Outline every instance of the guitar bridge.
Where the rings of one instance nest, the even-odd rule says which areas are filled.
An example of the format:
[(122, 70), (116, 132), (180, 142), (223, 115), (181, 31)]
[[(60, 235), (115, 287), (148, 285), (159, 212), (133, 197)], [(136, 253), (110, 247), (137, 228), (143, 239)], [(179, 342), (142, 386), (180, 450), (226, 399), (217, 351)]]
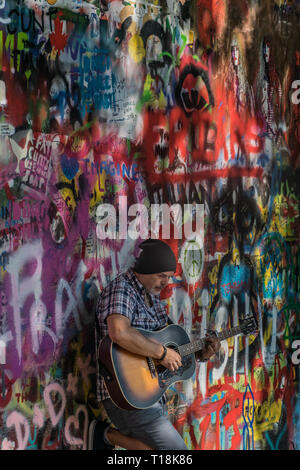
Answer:
[(153, 361), (150, 357), (146, 357), (149, 369), (151, 373), (152, 378), (155, 378), (156, 376), (156, 369)]

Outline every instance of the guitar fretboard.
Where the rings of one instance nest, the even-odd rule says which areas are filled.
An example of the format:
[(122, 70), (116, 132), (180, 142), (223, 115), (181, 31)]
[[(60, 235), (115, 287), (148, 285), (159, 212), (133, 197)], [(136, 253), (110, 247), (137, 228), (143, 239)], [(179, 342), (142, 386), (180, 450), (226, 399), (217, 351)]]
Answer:
[[(179, 354), (183, 357), (196, 352), (204, 348), (205, 344), (205, 337), (199, 339), (178, 347)], [(215, 332), (216, 335), (219, 339), (221, 341), (230, 337), (235, 336), (241, 333), (241, 327), (237, 326), (230, 329), (227, 329), (220, 332)]]

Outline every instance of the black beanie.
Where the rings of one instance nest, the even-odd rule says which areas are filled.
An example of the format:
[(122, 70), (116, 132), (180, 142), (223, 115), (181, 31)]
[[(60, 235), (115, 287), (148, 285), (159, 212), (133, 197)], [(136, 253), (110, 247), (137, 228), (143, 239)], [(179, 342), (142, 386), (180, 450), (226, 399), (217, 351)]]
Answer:
[(154, 274), (163, 272), (176, 271), (176, 264), (177, 266), (176, 258), (171, 248), (165, 243), (160, 240), (154, 239), (149, 239), (142, 242), (139, 246), (142, 250), (142, 251), (137, 259), (133, 268), (134, 271), (140, 274)]

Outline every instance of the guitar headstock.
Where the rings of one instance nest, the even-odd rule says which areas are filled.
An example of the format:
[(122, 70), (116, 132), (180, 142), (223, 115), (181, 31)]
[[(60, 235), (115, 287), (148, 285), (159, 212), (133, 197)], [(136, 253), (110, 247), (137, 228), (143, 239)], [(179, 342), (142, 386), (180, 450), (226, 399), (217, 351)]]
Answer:
[(240, 320), (240, 327), (241, 331), (244, 335), (248, 335), (257, 331), (258, 327), (257, 321), (256, 320), (254, 316), (247, 316), (249, 317), (245, 317), (241, 322)]

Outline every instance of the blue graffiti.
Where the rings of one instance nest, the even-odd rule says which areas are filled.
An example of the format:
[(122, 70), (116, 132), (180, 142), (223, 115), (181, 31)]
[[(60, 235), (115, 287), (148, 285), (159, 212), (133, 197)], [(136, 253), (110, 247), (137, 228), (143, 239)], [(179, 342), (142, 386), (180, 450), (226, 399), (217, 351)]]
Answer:
[(236, 266), (232, 264), (227, 264), (229, 265), (225, 265), (221, 277), (220, 284), (220, 288), (221, 296), (224, 302), (229, 303), (231, 299), (233, 294), (240, 294), (244, 298), (245, 292), (249, 291), (250, 287), (250, 273), (249, 269), (245, 264), (241, 264)]
[(254, 397), (249, 383), (246, 388), (245, 392), (243, 396), (243, 405), (242, 410), (243, 410), (242, 414), (245, 424), (243, 431), (243, 450), (254, 450), (254, 437), (253, 426), (255, 405), (254, 402)]

